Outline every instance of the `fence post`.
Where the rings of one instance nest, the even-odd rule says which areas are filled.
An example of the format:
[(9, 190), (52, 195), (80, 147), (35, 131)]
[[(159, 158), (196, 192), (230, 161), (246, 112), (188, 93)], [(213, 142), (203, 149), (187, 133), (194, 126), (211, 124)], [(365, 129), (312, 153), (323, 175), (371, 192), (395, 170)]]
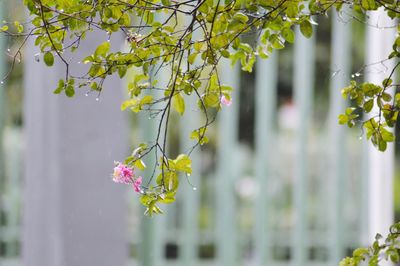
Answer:
[[(140, 265), (145, 266), (162, 265), (163, 257), (164, 238), (161, 227), (166, 225), (160, 221), (165, 219), (166, 214), (158, 215), (155, 217), (144, 216), (142, 212), (137, 215), (142, 215), (141, 222), (141, 229), (140, 261)], [(155, 140), (157, 132), (158, 119), (152, 118), (153, 119), (148, 118), (147, 114), (140, 114), (140, 128), (142, 132), (141, 139), (146, 142), (150, 142)], [(156, 159), (153, 154), (149, 154), (145, 159), (145, 164), (148, 166), (144, 172), (144, 185), (150, 176), (151, 177), (154, 165), (159, 158)]]
[[(5, 191), (5, 184), (6, 184), (5, 180), (6, 176), (5, 169), (5, 159), (4, 152), (5, 148), (3, 144), (4, 142), (5, 118), (5, 96), (6, 98), (5, 91), (5, 86), (3, 80), (5, 74), (6, 60), (6, 38), (4, 34), (0, 34), (0, 82), (1, 80), (0, 89), (0, 188), (0, 197)], [(5, 1), (0, 1), (0, 20), (3, 20), (5, 15), (4, 8), (5, 10)], [(6, 244), (6, 256), (8, 251), (8, 244)], [(0, 226), (0, 233), (4, 229)], [(7, 240), (5, 239), (1, 239), (5, 236), (1, 237), (0, 236), (0, 240)], [(1, 263), (1, 257), (0, 260)]]
[[(383, 153), (378, 151), (372, 144), (368, 144), (369, 192), (369, 242), (373, 241), (376, 233), (387, 234), (390, 226), (393, 222), (393, 187), (394, 165), (394, 149), (393, 144), (389, 144), (387, 150)], [(394, 61), (392, 60), (381, 63), (377, 63), (382, 60), (386, 59), (392, 50), (392, 45), (396, 37), (396, 27), (383, 28), (394, 24), (383, 9), (380, 9), (369, 13), (368, 25), (375, 25), (373, 26), (367, 26), (366, 43), (366, 64), (367, 66), (365, 75), (366, 81), (381, 84), (383, 79), (386, 78), (394, 67)], [(371, 115), (377, 114), (376, 108), (371, 111)], [(387, 91), (393, 94), (393, 90)]]
[[(64, 77), (65, 69), (58, 59), (52, 68), (48, 68), (42, 63), (34, 62), (34, 49), (32, 41), (25, 51), (25, 96), (24, 115), (26, 139), (25, 168), (25, 191), (23, 233), (23, 264), (33, 266), (64, 266), (87, 265), (107, 266), (112, 265), (124, 265), (128, 258), (128, 248), (126, 236), (126, 205), (124, 194), (126, 187), (112, 183), (113, 159), (123, 158), (129, 152), (126, 117), (119, 109), (122, 99), (122, 84), (118, 77), (111, 77), (106, 81), (99, 101), (95, 101), (96, 95), (91, 94), (86, 98), (83, 89), (77, 89), (75, 99), (69, 99), (64, 95), (54, 95), (52, 92), (57, 84), (58, 79)], [(79, 53), (74, 54), (75, 60), (65, 54), (70, 62), (72, 75), (84, 74), (85, 66), (76, 62), (95, 49), (94, 45), (107, 41), (107, 34), (93, 33), (81, 45)], [(112, 44), (113, 48), (122, 45), (119, 40)]]
[(235, 153), (238, 137), (239, 108), (240, 70), (237, 64), (233, 70), (225, 59), (221, 65), (220, 77), (222, 83), (230, 85), (234, 88), (232, 95), (232, 105), (228, 107), (223, 105), (218, 122), (218, 166), (216, 178), (216, 189), (217, 209), (216, 207), (217, 247), (218, 265), (228, 265), (233, 266), (238, 264), (237, 251), (236, 253), (237, 241), (237, 232), (235, 214), (235, 209), (234, 184), (238, 174), (236, 170)]
[[(0, 34), (0, 38), (0, 83), (1, 81), (0, 88), (0, 182), (5, 179), (4, 162), (4, 148), (2, 142), (4, 134), (5, 122), (5, 109), (4, 105), (5, 103), (4, 99), (5, 95), (4, 90), (5, 92), (5, 86), (3, 80), (5, 74), (6, 60), (6, 38), (4, 34)], [(6, 6), (4, 1), (0, 1), (0, 19), (4, 19), (4, 11)]]
[[(199, 151), (199, 146), (191, 153), (192, 167), (192, 175), (187, 177), (187, 181), (185, 177), (182, 177), (181, 186), (181, 190), (184, 194), (180, 197), (184, 198), (183, 203), (183, 232), (184, 232), (181, 245), (182, 249), (181, 264), (182, 266), (193, 265), (193, 262), (197, 261), (198, 228), (199, 193), (197, 189), (197, 185), (200, 185), (201, 180), (200, 161), (201, 159)], [(187, 104), (187, 108), (180, 124), (180, 130), (181, 134), (180, 139), (182, 143), (181, 146), (181, 152), (185, 153), (195, 144), (189, 138), (192, 131), (200, 127), (199, 111), (197, 107), (196, 97), (190, 97), (186, 99)]]
[(256, 108), (255, 117), (255, 174), (260, 190), (257, 197), (255, 210), (256, 210), (255, 218), (256, 217), (254, 230), (255, 248), (256, 260), (254, 265), (270, 265), (271, 262), (270, 211), (271, 204), (269, 194), (269, 186), (272, 175), (272, 165), (271, 161), (274, 153), (273, 141), (274, 137), (274, 115), (276, 111), (277, 83), (277, 69), (278, 57), (277, 52), (274, 52), (269, 59), (265, 60), (259, 58), (257, 62), (256, 72), (255, 103)]
[(293, 87), (295, 104), (298, 110), (298, 121), (296, 138), (294, 180), (293, 184), (294, 202), (294, 224), (293, 245), (293, 266), (300, 266), (306, 265), (308, 247), (305, 235), (308, 229), (307, 224), (307, 213), (306, 211), (308, 179), (309, 174), (307, 170), (309, 162), (308, 159), (308, 137), (311, 126), (313, 94), (314, 82), (315, 32), (309, 41), (302, 35), (297, 27), (296, 29), (296, 41), (294, 45), (294, 82)]
[(339, 261), (343, 258), (344, 252), (343, 239), (344, 235), (343, 214), (344, 190), (343, 186), (345, 182), (345, 165), (346, 159), (345, 146), (345, 127), (338, 124), (337, 116), (344, 111), (345, 103), (341, 95), (341, 90), (349, 81), (351, 61), (350, 62), (351, 40), (350, 36), (351, 30), (351, 24), (347, 24), (342, 21), (336, 12), (332, 12), (332, 37), (331, 60), (331, 70), (335, 71), (330, 83), (329, 126), (329, 161), (330, 183), (331, 202), (332, 206), (331, 217), (329, 220), (331, 248), (330, 261), (331, 265), (338, 265)]

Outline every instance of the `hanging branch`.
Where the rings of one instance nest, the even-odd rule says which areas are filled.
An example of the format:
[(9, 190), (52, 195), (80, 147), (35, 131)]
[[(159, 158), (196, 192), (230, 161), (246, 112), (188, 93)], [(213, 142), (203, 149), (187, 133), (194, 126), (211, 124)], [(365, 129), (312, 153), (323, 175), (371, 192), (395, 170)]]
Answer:
[[(391, 18), (399, 18), (400, 8), (396, 1), (373, 1), (367, 0), (353, 1), (315, 0), (308, 1), (290, 0), (145, 0), (72, 0), (68, 1), (50, 0), (25, 0), (24, 3), (29, 11), (31, 20), (25, 23), (4, 23), (0, 28), (0, 32), (14, 38), (23, 38), (22, 43), (15, 55), (11, 71), (29, 37), (35, 39), (35, 45), (39, 47), (44, 63), (51, 67), (57, 59), (65, 65), (65, 77), (60, 79), (54, 93), (73, 97), (76, 90), (83, 89), (96, 92), (100, 97), (105, 79), (111, 75), (118, 74), (122, 79), (132, 68), (136, 74), (130, 80), (128, 87), (129, 99), (122, 103), (120, 109), (148, 113), (149, 117), (158, 121), (156, 138), (148, 144), (139, 144), (123, 163), (117, 163), (114, 173), (114, 181), (133, 185), (135, 190), (141, 194), (141, 203), (147, 207), (146, 214), (160, 213), (159, 203), (174, 202), (179, 183), (179, 174), (190, 175), (192, 170), (190, 155), (195, 148), (208, 142), (207, 131), (220, 110), (231, 103), (231, 87), (220, 80), (218, 66), (221, 60), (230, 60), (233, 64), (240, 63), (243, 71), (251, 72), (257, 57), (268, 58), (274, 50), (280, 49), (295, 41), (294, 27), (299, 27), (302, 34), (308, 38), (313, 35), (312, 16), (325, 15), (333, 8), (340, 12), (345, 5), (356, 13), (352, 19), (359, 19), (369, 11), (383, 7)], [(359, 84), (354, 81), (342, 93), (354, 101), (354, 105), (338, 118), (340, 123), (354, 126), (359, 119), (356, 110), (368, 113), (376, 103), (379, 108), (379, 115), (362, 123), (373, 143), (381, 150), (386, 149), (386, 143), (394, 140), (394, 135), (387, 129), (394, 126), (400, 109), (400, 94), (393, 98), (387, 93), (387, 89), (399, 87), (391, 78), (398, 64), (382, 85), (367, 83)], [(193, 139), (193, 145), (187, 154), (182, 154), (174, 159), (169, 157), (167, 149), (171, 114), (185, 114), (185, 102), (190, 97), (195, 97), (204, 122), (187, 137)], [(73, 76), (70, 72), (70, 63), (64, 52), (80, 49), (81, 41), (94, 31), (107, 33), (108, 39), (98, 44), (91, 54), (86, 55), (80, 62), (88, 65), (88, 72)], [(129, 50), (112, 52), (110, 38), (117, 33), (125, 36)], [(145, 183), (133, 172), (146, 169), (143, 159), (154, 155), (156, 159), (151, 175), (144, 177)], [(399, 58), (399, 37), (393, 45), (393, 51), (389, 58)], [(254, 32), (258, 39), (249, 43), (240, 37)], [(159, 75), (169, 76), (165, 84), (157, 85)]]

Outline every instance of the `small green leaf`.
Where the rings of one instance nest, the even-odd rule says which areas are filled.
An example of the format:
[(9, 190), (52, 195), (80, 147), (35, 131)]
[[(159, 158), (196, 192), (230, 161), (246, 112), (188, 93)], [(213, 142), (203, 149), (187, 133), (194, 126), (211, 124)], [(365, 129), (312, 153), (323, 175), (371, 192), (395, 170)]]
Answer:
[(371, 100), (366, 101), (363, 106), (363, 107), (365, 111), (365, 112), (369, 113), (372, 109), (374, 105), (374, 99), (369, 99)]
[(294, 43), (295, 39), (295, 35), (293, 31), (289, 28), (284, 28), (281, 33), (283, 38), (288, 42), (290, 43)]
[(378, 147), (379, 151), (385, 152), (384, 151), (386, 150), (387, 146), (387, 142), (383, 140), (380, 140), (378, 143)]
[(144, 162), (141, 160), (139, 159), (135, 161), (134, 166), (136, 168), (143, 171), (144, 169), (145, 171), (146, 166)]
[(388, 142), (393, 142), (395, 138), (393, 133), (383, 128), (381, 128), (381, 134), (383, 141)]
[(9, 28), (9, 26), (8, 25), (4, 25), (0, 28), (0, 32), (3, 32), (8, 30)]
[(303, 20), (300, 25), (300, 30), (304, 37), (305, 36), (306, 38), (310, 38), (312, 36), (313, 30), (312, 26), (309, 20)]
[(58, 83), (58, 84), (57, 88), (52, 92), (55, 94), (59, 94), (64, 90), (65, 84), (64, 80), (62, 79), (60, 79)]
[(342, 125), (347, 123), (348, 121), (348, 116), (344, 114), (340, 114), (338, 117), (338, 121), (340, 125), (341, 124)]
[(356, 257), (362, 257), (367, 254), (368, 254), (368, 249), (366, 248), (357, 248), (357, 249), (353, 251), (353, 256)]
[(361, 4), (362, 8), (364, 8), (366, 10), (376, 10), (377, 8), (377, 4), (376, 6), (375, 0), (361, 0)]
[(191, 174), (192, 172), (191, 164), (192, 162), (188, 155), (184, 154), (180, 154), (174, 161), (175, 165), (175, 169), (178, 171), (184, 172), (188, 174)]
[(126, 101), (125, 101), (122, 103), (120, 109), (121, 107), (121, 111), (123, 111), (129, 107), (132, 106), (136, 105), (139, 102), (138, 99), (130, 99)]
[(65, 92), (66, 96), (71, 97), (73, 97), (75, 93), (74, 87), (72, 85), (68, 85), (65, 89)]
[(95, 53), (94, 52), (95, 57), (105, 57), (108, 52), (109, 52), (110, 48), (110, 42), (106, 42), (108, 41), (104, 42), (96, 48)]
[(181, 95), (180, 92), (173, 97), (173, 106), (176, 111), (182, 116), (185, 110), (185, 103), (184, 99)]
[(193, 64), (194, 63), (196, 58), (198, 54), (199, 53), (194, 53), (189, 55), (187, 61), (188, 59), (189, 64)]
[(50, 52), (46, 52), (43, 57), (45, 64), (50, 67), (54, 65), (54, 57), (52, 53)]

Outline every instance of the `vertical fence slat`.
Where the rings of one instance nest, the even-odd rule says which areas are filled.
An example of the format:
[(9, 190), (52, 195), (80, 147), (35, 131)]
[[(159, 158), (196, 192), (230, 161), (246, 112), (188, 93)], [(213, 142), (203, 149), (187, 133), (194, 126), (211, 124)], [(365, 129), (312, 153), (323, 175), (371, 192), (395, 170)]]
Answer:
[[(4, 107), (5, 101), (5, 94), (4, 92), (5, 88), (4, 84), (0, 84), (0, 185), (3, 185), (5, 182), (5, 160), (3, 143), (5, 124), (5, 105)], [(6, 60), (5, 55), (6, 55), (5, 51), (6, 45), (5, 41), (6, 41), (5, 37), (2, 33), (0, 36), (0, 81), (3, 80)], [(4, 1), (0, 1), (0, 19), (3, 21), (5, 13), (4, 11), (5, 5)], [(0, 188), (0, 196), (2, 196), (1, 193), (5, 192), (4, 188)], [(2, 230), (6, 230), (8, 229), (0, 226), (0, 236)], [(1, 236), (0, 240), (3, 240)], [(1, 262), (1, 256), (0, 259)]]
[(337, 121), (337, 115), (344, 111), (345, 106), (345, 102), (341, 96), (341, 88), (345, 87), (349, 81), (351, 61), (350, 53), (351, 49), (350, 36), (352, 26), (341, 21), (337, 13), (333, 11), (332, 16), (332, 37), (331, 60), (331, 69), (335, 73), (331, 80), (330, 85), (329, 136), (330, 149), (329, 158), (329, 168), (331, 183), (330, 189), (331, 193), (331, 200), (330, 204), (332, 208), (329, 227), (330, 227), (331, 250), (330, 255), (330, 265), (337, 265), (344, 254), (344, 233), (343, 235), (344, 226), (343, 213), (344, 191), (343, 187), (345, 183), (345, 147), (344, 149), (345, 130), (344, 126), (339, 125)]
[[(142, 219), (142, 231), (141, 260), (141, 266), (163, 266), (165, 263), (165, 256), (164, 252), (166, 244), (165, 232), (166, 230), (168, 213), (160, 215), (156, 215), (156, 217), (150, 217), (144, 216)], [(141, 132), (142, 136), (141, 139), (150, 143), (154, 142), (156, 138), (160, 121), (160, 116), (150, 119), (149, 114), (145, 113), (140, 116)], [(158, 152), (158, 158), (155, 158), (154, 153), (147, 156), (146, 161), (147, 167), (144, 174), (148, 178), (153, 174), (153, 166), (155, 165), (156, 161), (160, 159), (161, 154)], [(158, 80), (157, 87), (165, 87), (168, 82), (169, 72), (165, 70), (160, 72), (159, 76), (153, 77)], [(151, 93), (155, 99), (162, 98), (163, 94), (162, 92), (153, 90)], [(159, 144), (162, 145), (163, 141), (163, 133), (160, 134)], [(167, 206), (164, 205), (160, 207), (165, 211), (166, 211)], [(164, 132), (165, 127), (165, 123), (161, 128), (161, 132)]]
[[(5, 96), (4, 89), (5, 91), (5, 86), (4, 84), (0, 84), (0, 180), (5, 177), (4, 167), (3, 148), (2, 143), (4, 130), (5, 116), (5, 111), (4, 113), (5, 108), (4, 104), (5, 102), (4, 98)], [(0, 52), (1, 50), (0, 57), (0, 81), (2, 81), (5, 75), (6, 55), (5, 50), (6, 52), (6, 39), (4, 34), (0, 34)], [(5, 14), (4, 10), (6, 6), (4, 1), (0, 1), (0, 19), (4, 19)]]
[[(142, 240), (140, 246), (140, 262), (142, 266), (146, 266), (161, 265), (163, 257), (163, 253), (162, 252), (164, 244), (164, 240), (158, 231), (161, 229), (160, 220), (165, 214), (156, 217), (152, 217), (144, 216), (141, 212), (137, 215), (142, 215), (141, 224), (141, 231), (142, 233), (141, 238)], [(149, 142), (154, 141), (157, 132), (158, 120), (153, 118), (152, 120), (148, 118), (147, 114), (142, 114), (140, 117), (141, 140), (142, 139)], [(148, 178), (152, 175), (153, 166), (156, 162), (156, 158), (151, 154), (149, 157), (148, 155), (145, 162), (147, 166), (148, 166), (144, 172), (144, 176)]]
[(234, 89), (232, 97), (233, 101), (231, 107), (223, 106), (220, 115), (218, 123), (218, 164), (216, 186), (217, 214), (216, 212), (217, 240), (217, 247), (218, 265), (228, 265), (233, 266), (237, 264), (236, 251), (236, 228), (234, 186), (234, 181), (237, 176), (234, 152), (236, 147), (238, 138), (239, 100), (239, 88), (240, 82), (239, 77), (240, 69), (236, 66), (233, 70), (226, 60), (221, 64), (220, 73), (221, 82), (232, 86)]
[(306, 240), (307, 222), (306, 202), (308, 173), (308, 138), (312, 117), (312, 106), (313, 96), (314, 78), (315, 38), (308, 39), (304, 38), (297, 27), (296, 32), (296, 42), (294, 46), (294, 82), (293, 86), (295, 103), (298, 110), (298, 123), (295, 148), (295, 163), (293, 189), (294, 197), (294, 217), (293, 250), (293, 265), (298, 266), (305, 265), (307, 258)]
[(271, 240), (269, 227), (270, 225), (270, 214), (269, 209), (271, 206), (268, 195), (268, 184), (271, 177), (271, 170), (272, 165), (271, 161), (274, 150), (272, 146), (273, 136), (273, 128), (274, 114), (276, 110), (276, 99), (277, 93), (276, 89), (277, 83), (277, 55), (275, 51), (268, 60), (259, 59), (257, 63), (256, 71), (255, 96), (255, 105), (256, 109), (255, 116), (255, 174), (259, 188), (265, 188), (258, 191), (258, 195), (255, 208), (255, 225), (254, 229), (255, 251), (256, 256), (255, 261), (255, 265), (269, 265), (271, 258)]
[[(389, 226), (393, 223), (393, 187), (394, 165), (394, 149), (393, 144), (388, 144), (388, 148), (384, 153), (380, 152), (370, 143), (368, 147), (369, 153), (368, 164), (369, 170), (369, 241), (373, 240), (376, 233), (387, 234), (389, 230)], [(391, 27), (394, 23), (382, 8), (377, 11), (371, 12), (368, 21), (368, 25), (378, 25), (378, 27), (367, 27), (366, 44), (366, 65), (376, 63), (388, 57), (392, 49), (392, 44), (396, 36), (396, 29)], [(392, 60), (373, 65), (367, 68), (366, 77), (366, 81), (381, 84), (383, 79), (388, 77), (394, 66), (395, 61)], [(371, 117), (379, 113), (376, 106), (370, 112)], [(393, 93), (393, 89), (388, 89), (387, 93)]]
[[(199, 193), (197, 190), (197, 185), (199, 185), (201, 181), (200, 170), (200, 159), (199, 148), (197, 148), (191, 153), (192, 167), (192, 175), (187, 177), (191, 184), (182, 178), (181, 185), (181, 190), (183, 190), (183, 229), (183, 236), (181, 245), (182, 249), (182, 256), (180, 256), (182, 266), (193, 265), (193, 262), (197, 261), (198, 225), (199, 197)], [(187, 103), (188, 107), (182, 120), (180, 126), (181, 138), (182, 142), (181, 147), (181, 152), (185, 153), (195, 144), (189, 138), (191, 132), (200, 126), (199, 112), (197, 108), (196, 98), (192, 96), (193, 97), (187, 98)]]

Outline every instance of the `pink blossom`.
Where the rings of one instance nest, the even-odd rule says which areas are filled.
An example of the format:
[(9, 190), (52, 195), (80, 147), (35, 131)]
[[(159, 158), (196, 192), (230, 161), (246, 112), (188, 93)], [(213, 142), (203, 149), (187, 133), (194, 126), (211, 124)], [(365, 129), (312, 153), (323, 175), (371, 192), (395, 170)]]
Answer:
[(137, 178), (136, 178), (133, 184), (134, 191), (140, 193), (141, 191), (142, 177), (140, 176)]
[(113, 177), (113, 181), (117, 183), (120, 183), (129, 184), (133, 182), (133, 169), (119, 162), (117, 162), (115, 167), (114, 168)]
[(225, 95), (222, 95), (220, 99), (221, 104), (225, 105), (226, 106), (230, 106), (232, 104), (232, 100), (225, 97)]

